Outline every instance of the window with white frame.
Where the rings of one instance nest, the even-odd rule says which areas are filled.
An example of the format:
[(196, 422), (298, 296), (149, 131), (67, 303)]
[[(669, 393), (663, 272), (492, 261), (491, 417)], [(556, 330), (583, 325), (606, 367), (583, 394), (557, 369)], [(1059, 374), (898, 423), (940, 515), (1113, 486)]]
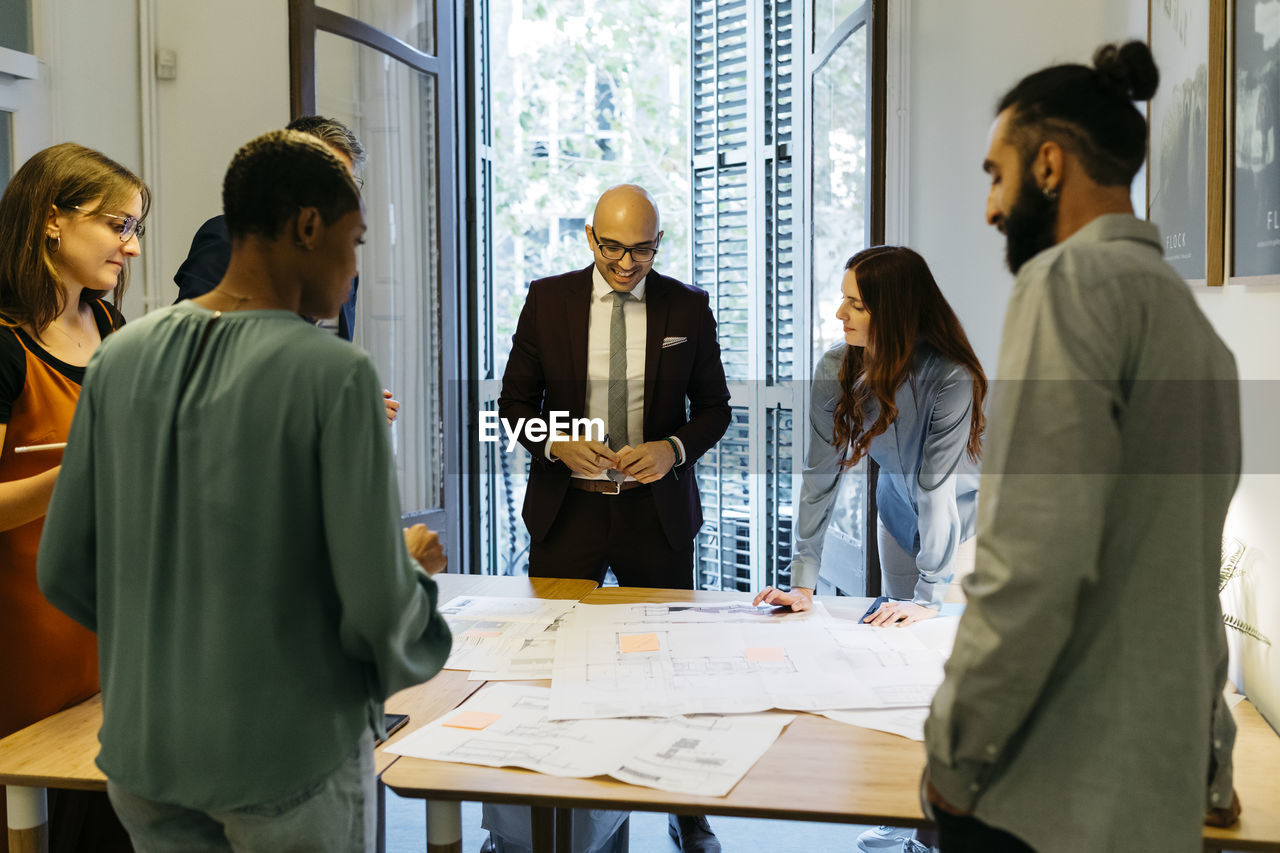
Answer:
[[(749, 590), (767, 584), (789, 585), (792, 516), (807, 435), (804, 412), (813, 353), (827, 337), (821, 321), (841, 275), (828, 256), (852, 254), (871, 240), (871, 1), (831, 0), (808, 8), (788, 0), (695, 0), (690, 4), (619, 5), (616, 11), (600, 0), (544, 0), (528, 10), (521, 0), (482, 0), (477, 4), (474, 78), (477, 301), (482, 322), (477, 355), (481, 407), (495, 409), (500, 377), (529, 279), (587, 265), (591, 258), (582, 236), (569, 238), (603, 187), (634, 179), (658, 191), (666, 231), (660, 268), (709, 292), (732, 399), (732, 421), (723, 439), (697, 463), (705, 523), (696, 540), (696, 584), (701, 588)], [(527, 457), (488, 443), (478, 445), (478, 558), (486, 572), (517, 575), (526, 569), (528, 543), (520, 513)], [(863, 560), (866, 481), (859, 468), (837, 508), (836, 546), (841, 563)], [(627, 46), (625, 74), (599, 58), (619, 43)], [(569, 191), (550, 191), (556, 173), (576, 178)], [(677, 250), (688, 260), (686, 270), (672, 263)], [(686, 226), (673, 247), (672, 224)], [(639, 32), (655, 43), (636, 45)], [(586, 135), (576, 147), (569, 134)]]

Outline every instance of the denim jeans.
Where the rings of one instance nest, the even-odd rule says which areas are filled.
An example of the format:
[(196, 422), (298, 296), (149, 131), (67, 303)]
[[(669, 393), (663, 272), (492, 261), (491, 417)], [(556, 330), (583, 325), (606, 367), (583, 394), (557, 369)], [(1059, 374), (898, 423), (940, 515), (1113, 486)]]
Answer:
[(346, 760), (328, 777), (273, 800), (231, 810), (206, 812), (138, 797), (108, 780), (108, 792), (112, 805), (130, 835), (137, 853), (306, 853), (362, 853), (373, 849), (377, 815), (372, 732), (364, 733)]

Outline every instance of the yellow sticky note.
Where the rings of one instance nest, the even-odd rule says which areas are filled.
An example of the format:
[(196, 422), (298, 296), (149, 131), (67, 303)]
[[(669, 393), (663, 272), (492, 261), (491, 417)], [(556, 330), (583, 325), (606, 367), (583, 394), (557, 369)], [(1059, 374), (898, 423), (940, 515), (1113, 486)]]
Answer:
[(653, 633), (644, 634), (625, 634), (619, 636), (620, 651), (624, 653), (641, 652), (655, 652), (660, 650), (657, 634)]
[(482, 730), (498, 720), (501, 714), (464, 710), (455, 715), (442, 723), (443, 726), (475, 730)]
[(767, 662), (780, 662), (785, 660), (784, 650), (780, 647), (745, 647), (745, 656), (748, 661)]

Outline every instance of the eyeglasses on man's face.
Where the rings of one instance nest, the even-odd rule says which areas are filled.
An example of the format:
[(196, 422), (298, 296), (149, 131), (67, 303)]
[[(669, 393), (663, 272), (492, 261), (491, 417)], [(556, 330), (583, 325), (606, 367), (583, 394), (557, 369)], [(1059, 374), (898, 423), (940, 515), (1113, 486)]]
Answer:
[(603, 257), (608, 260), (621, 260), (628, 252), (635, 263), (646, 263), (653, 260), (658, 250), (658, 247), (631, 247), (601, 242), (592, 235), (598, 249)]
[(95, 212), (79, 206), (73, 206), (73, 209), (87, 214), (104, 216), (116, 222), (112, 226), (122, 243), (126, 243), (135, 236), (140, 239), (145, 235), (145, 226), (135, 217), (102, 212)]

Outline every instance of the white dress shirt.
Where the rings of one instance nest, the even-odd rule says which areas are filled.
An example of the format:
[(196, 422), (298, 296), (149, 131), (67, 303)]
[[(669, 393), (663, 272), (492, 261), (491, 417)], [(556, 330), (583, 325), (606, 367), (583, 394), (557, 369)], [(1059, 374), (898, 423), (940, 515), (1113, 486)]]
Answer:
[[(596, 267), (592, 269), (593, 284), (588, 318), (586, 395), (584, 417), (598, 418), (608, 426), (608, 401), (612, 311), (615, 301), (614, 290)], [(627, 424), (629, 445), (634, 448), (644, 441), (644, 387), (646, 360), (647, 313), (645, 295), (647, 280), (645, 275), (630, 292), (631, 298), (622, 303), (627, 343)], [(679, 438), (673, 438), (677, 445), (677, 466), (686, 457)], [(570, 476), (586, 479), (608, 479), (605, 473), (593, 478), (573, 472)], [(546, 450), (550, 458), (553, 437), (548, 439)], [(627, 476), (624, 481), (634, 481), (633, 477)]]

